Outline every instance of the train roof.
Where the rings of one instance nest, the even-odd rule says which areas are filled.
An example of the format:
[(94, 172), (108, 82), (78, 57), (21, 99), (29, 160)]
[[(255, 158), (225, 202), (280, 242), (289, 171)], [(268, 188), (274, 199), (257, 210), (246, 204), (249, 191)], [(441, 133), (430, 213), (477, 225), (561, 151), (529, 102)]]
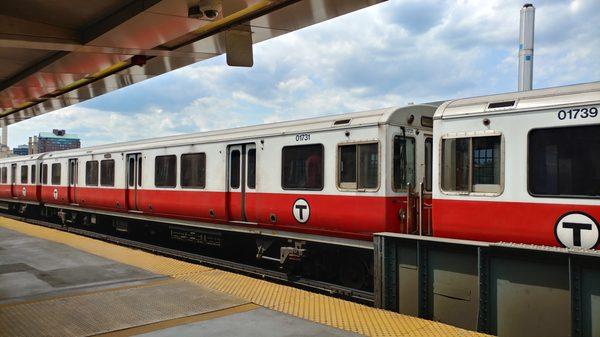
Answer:
[(134, 149), (154, 148), (158, 146), (174, 146), (186, 144), (192, 140), (196, 143), (223, 141), (232, 141), (238, 139), (244, 139), (252, 137), (264, 137), (303, 132), (312, 132), (321, 130), (351, 128), (370, 125), (390, 124), (399, 125), (408, 125), (407, 121), (408, 115), (415, 115), (414, 121), (411, 127), (421, 127), (421, 116), (433, 117), (437, 104), (416, 104), (403, 107), (392, 107), (381, 109), (311, 118), (220, 130), (177, 135), (101, 145), (91, 147), (7, 158), (0, 160), (0, 163), (6, 163), (27, 160), (41, 159), (50, 157), (57, 158), (98, 153), (127, 151)]
[(600, 102), (600, 82), (589, 83), (533, 90), (529, 91), (506, 93), (447, 101), (438, 108), (435, 114), (434, 118), (439, 119), (474, 116), (489, 114), (523, 112), (527, 111), (561, 107), (578, 104), (591, 104)]

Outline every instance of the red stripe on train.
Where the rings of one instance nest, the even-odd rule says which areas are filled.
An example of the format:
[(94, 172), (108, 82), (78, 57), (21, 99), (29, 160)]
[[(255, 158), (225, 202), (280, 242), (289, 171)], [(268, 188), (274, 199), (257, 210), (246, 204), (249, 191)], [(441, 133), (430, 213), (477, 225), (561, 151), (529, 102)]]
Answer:
[(462, 239), (495, 242), (512, 242), (554, 246), (561, 246), (554, 235), (554, 229), (557, 222), (562, 215), (575, 211), (583, 212), (596, 219), (600, 219), (600, 206), (594, 205), (558, 204), (510, 202), (469, 201), (434, 199), (433, 204), (433, 230), (435, 236)]

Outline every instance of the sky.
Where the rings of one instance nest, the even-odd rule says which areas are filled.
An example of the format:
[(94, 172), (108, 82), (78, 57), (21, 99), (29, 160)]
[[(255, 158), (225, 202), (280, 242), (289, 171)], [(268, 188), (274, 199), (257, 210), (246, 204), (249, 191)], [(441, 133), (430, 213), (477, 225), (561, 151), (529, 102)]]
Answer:
[[(224, 55), (212, 58), (66, 108), (9, 126), (9, 147), (27, 143), (28, 137), (55, 128), (60, 128), (79, 135), (83, 146), (264, 123), (418, 103), (515, 91), (517, 87), (519, 11), (524, 1), (500, 0), (477, 1), (391, 0), (254, 45), (254, 68), (227, 67)], [(540, 88), (596, 81), (600, 80), (600, 35), (597, 30), (600, 19), (600, 0), (541, 0), (533, 2), (536, 7), (535, 48), (533, 88)]]

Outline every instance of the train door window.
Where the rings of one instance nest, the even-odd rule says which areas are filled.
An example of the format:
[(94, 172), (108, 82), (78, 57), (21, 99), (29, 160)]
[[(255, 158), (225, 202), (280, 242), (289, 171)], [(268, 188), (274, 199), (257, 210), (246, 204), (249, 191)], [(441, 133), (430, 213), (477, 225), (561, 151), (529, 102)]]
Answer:
[(115, 164), (114, 158), (109, 160), (102, 160), (100, 163), (100, 182), (101, 186), (114, 186), (115, 170), (114, 168)]
[(22, 184), (27, 184), (28, 182), (28, 166), (24, 165), (22, 165), (21, 168), (21, 176), (20, 180)]
[(282, 189), (309, 190), (323, 190), (323, 175), (324, 171), (323, 158), (324, 149), (322, 144), (309, 145), (287, 146), (282, 149)]
[(501, 168), (502, 163), (501, 158), (501, 136), (488, 136), (484, 137), (442, 139), (442, 190), (450, 192), (500, 193), (502, 189)]
[(1, 183), (3, 184), (7, 184), (8, 179), (7, 178), (7, 167), (2, 167), (1, 170)]
[(10, 181), (11, 179), (11, 184), (16, 184), (16, 169), (17, 165), (16, 164), (12, 164), (11, 167), (11, 176)]
[(339, 146), (338, 178), (339, 178), (338, 187), (346, 189), (376, 189), (378, 186), (378, 143), (371, 143), (369, 144), (361, 144), (343, 145)]
[(393, 153), (393, 190), (400, 191), (406, 190), (408, 182), (414, 187), (416, 178), (415, 177), (415, 139), (401, 135), (394, 136)]
[(600, 198), (600, 155), (597, 154), (600, 147), (600, 125), (588, 125), (586, 126), (566, 127), (532, 130), (528, 137), (528, 185), (529, 191), (533, 196), (550, 197), (577, 197)]
[(42, 167), (42, 172), (41, 183), (45, 185), (49, 184), (48, 183), (48, 164), (43, 164)]
[(137, 183), (138, 187), (141, 187), (142, 185), (142, 158), (141, 154), (139, 155), (138, 156), (138, 161), (137, 170), (138, 176)]
[(31, 166), (31, 175), (30, 180), (31, 178), (31, 184), (36, 184), (36, 165), (34, 164), (32, 165)]
[(177, 174), (176, 163), (177, 160), (175, 155), (166, 155), (162, 156), (157, 156), (155, 159), (155, 187), (176, 187)]
[(231, 153), (231, 159), (230, 164), (231, 166), (230, 171), (231, 169), (230, 178), (230, 187), (234, 189), (236, 189), (240, 187), (240, 151), (238, 150), (233, 150)]
[(60, 185), (61, 181), (61, 163), (53, 163), (51, 169), (51, 181), (52, 185)]
[(135, 156), (131, 156), (129, 157), (128, 172), (128, 186), (130, 187), (134, 187), (135, 183)]
[(248, 158), (247, 161), (247, 184), (248, 188), (253, 189), (257, 188), (256, 187), (256, 149), (249, 149), (247, 153)]
[(85, 182), (87, 186), (98, 186), (98, 171), (99, 167), (98, 165), (98, 161), (87, 161), (86, 164), (86, 169)]
[(70, 185), (74, 185), (77, 184), (77, 160), (75, 159), (71, 159), (73, 160), (69, 160), (69, 167), (68, 171), (69, 175), (68, 174), (69, 179), (69, 183)]
[(432, 171), (433, 147), (433, 143), (432, 138), (429, 137), (425, 139), (424, 147), (425, 153), (425, 164), (424, 189), (427, 191), (432, 191)]
[(181, 155), (181, 173), (180, 171), (181, 179), (181, 188), (205, 188), (205, 177), (206, 161), (206, 157), (205, 153), (191, 153)]

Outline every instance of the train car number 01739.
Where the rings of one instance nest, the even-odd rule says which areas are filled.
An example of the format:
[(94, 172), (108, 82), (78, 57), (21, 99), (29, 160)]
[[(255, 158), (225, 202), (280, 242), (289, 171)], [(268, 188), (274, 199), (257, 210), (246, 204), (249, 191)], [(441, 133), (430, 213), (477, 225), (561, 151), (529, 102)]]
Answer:
[(592, 107), (590, 108), (581, 108), (567, 109), (559, 110), (557, 116), (559, 120), (572, 119), (577, 119), (594, 118), (598, 116), (598, 107)]
[(310, 139), (310, 134), (306, 133), (302, 134), (300, 134), (296, 135), (296, 141), (309, 141)]

